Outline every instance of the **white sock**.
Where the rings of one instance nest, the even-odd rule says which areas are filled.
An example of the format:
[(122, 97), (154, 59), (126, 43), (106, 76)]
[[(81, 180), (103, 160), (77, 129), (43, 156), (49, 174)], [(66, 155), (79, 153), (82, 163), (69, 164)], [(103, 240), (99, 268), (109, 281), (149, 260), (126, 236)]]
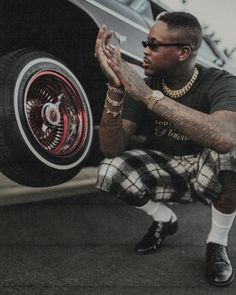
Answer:
[(226, 214), (222, 213), (219, 211), (212, 205), (212, 225), (207, 239), (207, 243), (211, 242), (219, 244), (225, 246), (227, 246), (228, 238), (228, 234), (231, 227), (233, 223), (236, 213), (236, 210), (235, 212), (230, 214)]
[(176, 221), (177, 219), (176, 215), (175, 214), (172, 210), (162, 203), (158, 202), (154, 202), (151, 200), (149, 200), (144, 206), (140, 207), (135, 207), (143, 211), (153, 218), (156, 221), (168, 222), (172, 217), (172, 222)]

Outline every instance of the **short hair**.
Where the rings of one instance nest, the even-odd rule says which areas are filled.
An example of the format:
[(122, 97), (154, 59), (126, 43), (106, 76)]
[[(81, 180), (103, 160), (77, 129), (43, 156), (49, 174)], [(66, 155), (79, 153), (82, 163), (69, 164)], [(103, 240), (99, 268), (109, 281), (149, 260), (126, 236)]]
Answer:
[(166, 13), (161, 13), (157, 18), (157, 20), (161, 20), (167, 24), (169, 29), (173, 29), (181, 31), (180, 32), (180, 41), (184, 43), (190, 44), (194, 50), (198, 50), (201, 44), (202, 40), (202, 29), (200, 24), (197, 18), (193, 15), (189, 13), (185, 12), (164, 12)]

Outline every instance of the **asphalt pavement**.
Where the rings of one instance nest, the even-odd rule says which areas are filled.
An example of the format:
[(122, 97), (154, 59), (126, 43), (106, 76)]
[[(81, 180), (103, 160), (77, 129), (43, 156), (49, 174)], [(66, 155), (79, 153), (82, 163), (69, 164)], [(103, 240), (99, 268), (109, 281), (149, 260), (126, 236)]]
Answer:
[[(159, 253), (153, 255), (139, 256), (133, 251), (135, 245), (146, 231), (151, 222), (150, 217), (146, 216), (140, 211), (117, 200), (112, 195), (95, 192), (92, 181), (89, 193), (80, 189), (80, 182), (77, 180), (77, 189), (73, 189), (73, 196), (60, 197), (36, 202), (32, 195), (31, 202), (25, 202), (17, 204), (10, 204), (0, 207), (0, 294), (11, 294), (37, 295), (52, 294), (59, 295), (63, 294), (70, 295), (78, 294), (89, 295), (148, 295), (152, 294), (165, 295), (174, 295), (236, 294), (236, 280), (231, 286), (224, 288), (214, 287), (206, 282), (204, 277), (205, 255), (205, 241), (210, 225), (210, 208), (200, 204), (175, 204), (171, 206), (177, 214), (179, 222), (179, 232), (165, 240), (163, 248)], [(229, 239), (229, 253), (233, 267), (236, 269), (236, 238), (235, 224), (231, 231)]]
[(94, 185), (96, 181), (97, 167), (85, 167), (71, 180), (63, 184), (50, 187), (36, 188), (20, 185), (12, 181), (1, 173), (0, 174), (0, 206), (8, 205), (12, 204), (25, 203), (50, 199), (58, 198), (62, 197), (63, 198), (69, 196), (69, 197), (80, 194), (85, 194), (83, 193), (94, 191)]

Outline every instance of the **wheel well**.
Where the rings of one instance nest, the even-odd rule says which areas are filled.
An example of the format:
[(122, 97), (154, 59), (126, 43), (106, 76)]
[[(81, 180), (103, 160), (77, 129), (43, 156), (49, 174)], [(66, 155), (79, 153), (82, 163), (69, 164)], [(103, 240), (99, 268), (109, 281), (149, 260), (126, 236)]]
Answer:
[(70, 68), (81, 82), (89, 98), (95, 123), (99, 122), (103, 106), (102, 98), (104, 97), (105, 87), (105, 79), (94, 56), (94, 49), (96, 36), (98, 31), (98, 27), (89, 15), (82, 10), (66, 0), (10, 0), (6, 1), (1, 1), (0, 8), (0, 56), (20, 48), (36, 48), (50, 53), (56, 56)]

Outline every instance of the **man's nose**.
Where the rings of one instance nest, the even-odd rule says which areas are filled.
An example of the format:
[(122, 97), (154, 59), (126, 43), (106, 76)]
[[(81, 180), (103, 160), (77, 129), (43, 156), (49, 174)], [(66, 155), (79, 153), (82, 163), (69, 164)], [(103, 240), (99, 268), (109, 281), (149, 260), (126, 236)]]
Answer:
[(145, 47), (143, 51), (145, 55), (150, 55), (151, 54), (151, 50), (148, 46), (146, 47)]

